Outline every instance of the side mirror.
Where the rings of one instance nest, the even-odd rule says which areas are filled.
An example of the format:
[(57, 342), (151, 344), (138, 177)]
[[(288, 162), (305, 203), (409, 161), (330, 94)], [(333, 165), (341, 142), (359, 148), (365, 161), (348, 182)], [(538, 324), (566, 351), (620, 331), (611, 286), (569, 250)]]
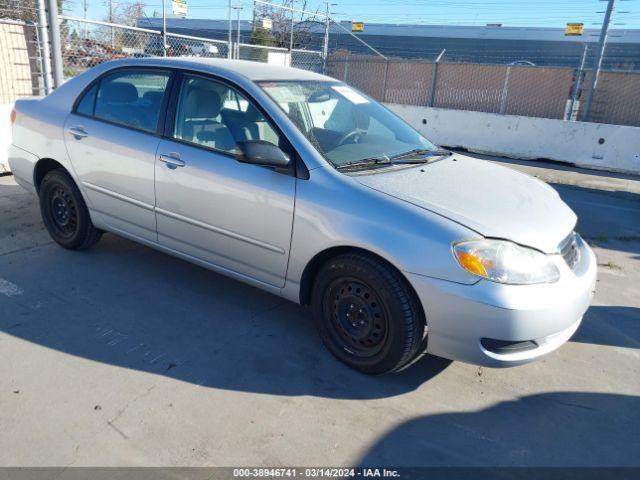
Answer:
[(290, 157), (277, 146), (267, 141), (262, 140), (238, 141), (237, 145), (239, 152), (237, 159), (239, 162), (282, 169), (287, 168), (291, 161)]

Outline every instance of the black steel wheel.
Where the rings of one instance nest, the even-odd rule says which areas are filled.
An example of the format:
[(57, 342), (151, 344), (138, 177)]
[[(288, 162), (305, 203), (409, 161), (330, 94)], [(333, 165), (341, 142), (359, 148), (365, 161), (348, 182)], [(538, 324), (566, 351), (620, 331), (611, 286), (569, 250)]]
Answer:
[(62, 169), (56, 169), (47, 173), (43, 179), (39, 189), (40, 208), (44, 224), (52, 238), (63, 247), (71, 249), (87, 249), (98, 241), (102, 232), (94, 227), (91, 221), (88, 210), (79, 190), (70, 176)]
[(62, 238), (68, 238), (74, 235), (78, 228), (78, 211), (74, 200), (70, 192), (59, 184), (50, 190), (49, 197), (50, 204), (49, 209), (52, 221), (51, 223), (56, 232), (56, 234)]
[(312, 305), (317, 328), (326, 347), (336, 357), (351, 367), (368, 374), (381, 374), (402, 368), (415, 357), (421, 344), (425, 325), (424, 315), (415, 294), (402, 275), (387, 263), (367, 254), (355, 253), (337, 256), (322, 267), (316, 278), (312, 295)]
[(339, 344), (351, 354), (361, 357), (370, 357), (378, 354), (384, 344), (388, 327), (388, 317), (378, 296), (372, 287), (354, 278), (339, 278), (332, 283), (325, 293), (325, 311), (330, 312), (333, 327), (329, 332), (333, 341)]

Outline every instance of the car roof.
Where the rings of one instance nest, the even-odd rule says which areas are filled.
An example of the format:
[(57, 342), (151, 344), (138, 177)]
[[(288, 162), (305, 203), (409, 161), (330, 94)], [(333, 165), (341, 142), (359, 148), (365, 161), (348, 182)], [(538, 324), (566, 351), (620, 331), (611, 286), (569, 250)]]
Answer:
[(142, 58), (128, 58), (109, 62), (113, 67), (117, 66), (163, 66), (173, 68), (186, 68), (211, 73), (219, 73), (223, 71), (242, 75), (252, 81), (271, 80), (306, 80), (335, 81), (335, 79), (313, 72), (296, 68), (279, 66), (270, 64), (252, 61), (215, 58), (189, 57), (146, 57)]

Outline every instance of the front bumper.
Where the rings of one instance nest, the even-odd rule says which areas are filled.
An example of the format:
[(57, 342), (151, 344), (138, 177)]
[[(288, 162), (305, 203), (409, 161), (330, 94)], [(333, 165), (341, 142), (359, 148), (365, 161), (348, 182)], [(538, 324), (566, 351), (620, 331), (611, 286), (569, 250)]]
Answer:
[[(556, 349), (568, 340), (578, 328), (592, 298), (596, 280), (597, 266), (595, 256), (587, 243), (580, 239), (579, 244), (581, 259), (571, 270), (560, 255), (552, 256), (561, 274), (557, 282), (550, 284), (526, 285), (505, 285), (484, 280), (472, 285), (465, 285), (413, 274), (406, 274), (422, 303), (426, 315), (428, 332), (427, 343), (427, 352), (442, 357), (490, 367), (502, 367), (520, 365), (531, 361)], [(492, 339), (505, 342), (526, 342), (530, 347), (523, 349), (489, 349), (484, 347), (482, 339)]]

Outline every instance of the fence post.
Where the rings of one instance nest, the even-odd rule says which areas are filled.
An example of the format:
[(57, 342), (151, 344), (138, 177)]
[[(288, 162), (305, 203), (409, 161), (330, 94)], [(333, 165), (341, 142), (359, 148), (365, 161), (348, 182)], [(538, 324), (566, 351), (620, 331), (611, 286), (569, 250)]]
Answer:
[(506, 103), (508, 92), (508, 86), (511, 68), (511, 65), (509, 65), (506, 70), (505, 79), (501, 96), (499, 113), (504, 114), (506, 110)]
[[(162, 0), (162, 40), (163, 46), (162, 50), (163, 54), (163, 58), (167, 56), (167, 51), (168, 47), (167, 40), (166, 15), (165, 6), (165, 0)], [(113, 27), (111, 28), (112, 36), (112, 43), (113, 41)], [(110, 23), (114, 21), (110, 18)]]
[(440, 61), (444, 55), (447, 49), (443, 49), (442, 51), (435, 60), (433, 64), (432, 80), (430, 94), (429, 92), (429, 97), (427, 106), (433, 107), (435, 99), (435, 91), (437, 83), (437, 77), (438, 65)]
[(347, 83), (348, 72), (349, 62), (349, 52), (347, 52), (347, 53), (344, 64), (343, 79), (344, 82)]
[(60, 27), (59, 22), (57, 0), (46, 0), (47, 4), (49, 32), (49, 36), (51, 48), (52, 66), (53, 88), (57, 88), (62, 84), (64, 80), (62, 56)]
[(38, 8), (38, 36), (40, 51), (44, 89), (45, 96), (52, 91), (51, 85), (52, 81), (51, 72), (51, 55), (49, 46), (45, 0), (38, 0), (37, 4)]
[(237, 10), (237, 30), (236, 51), (236, 59), (240, 59), (240, 51), (241, 47), (240, 45), (241, 41), (240, 20), (240, 15), (242, 8), (239, 3), (236, 8)]
[(583, 73), (587, 55), (588, 49), (588, 43), (585, 42), (584, 47), (583, 53), (580, 65), (577, 71), (576, 78), (574, 83), (572, 95), (566, 117), (566, 120), (572, 121), (576, 121), (577, 111), (574, 115), (574, 109), (581, 86)]
[(386, 100), (387, 84), (388, 79), (389, 59), (385, 59), (385, 71), (384, 75), (383, 88), (382, 100), (383, 104)]

